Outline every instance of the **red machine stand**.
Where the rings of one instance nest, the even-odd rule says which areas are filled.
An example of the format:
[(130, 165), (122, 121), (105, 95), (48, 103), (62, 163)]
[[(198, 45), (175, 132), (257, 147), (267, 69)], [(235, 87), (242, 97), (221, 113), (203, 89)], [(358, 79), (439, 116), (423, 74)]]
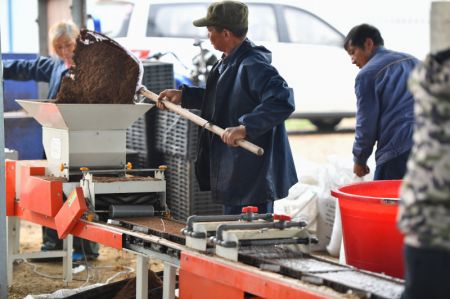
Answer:
[(256, 268), (239, 263), (212, 256), (208, 256), (194, 252), (183, 251), (180, 259), (179, 284), (180, 298), (185, 299), (196, 299), (213, 298), (217, 299), (268, 298), (278, 299), (319, 298), (330, 298), (326, 294), (322, 294), (316, 291), (308, 290), (302, 282), (274, 273), (263, 271)]
[(87, 210), (86, 201), (81, 187), (76, 187), (72, 192), (55, 217), (55, 223), (59, 238), (62, 239), (66, 237), (76, 224), (82, 216)]
[(23, 208), (48, 217), (55, 217), (58, 212), (61, 208), (63, 204), (62, 180), (50, 178), (45, 176), (45, 167), (40, 167), (24, 165), (19, 169), (21, 176), (20, 182), (19, 205)]
[[(112, 230), (104, 225), (89, 222), (80, 218), (82, 214), (86, 209), (84, 203), (84, 198), (80, 189), (76, 190), (74, 194), (74, 201), (69, 201), (63, 206), (63, 198), (62, 186), (63, 182), (59, 179), (45, 176), (45, 166), (41, 165), (43, 161), (7, 161), (6, 166), (6, 204), (7, 216), (18, 216), (21, 220), (25, 220), (54, 229), (58, 229), (58, 225), (55, 221), (57, 214), (60, 213), (59, 226), (60, 235), (65, 236), (69, 234), (108, 246), (117, 249), (122, 249), (122, 233)], [(20, 192), (17, 192), (17, 185), (20, 185)]]
[(10, 160), (5, 160), (5, 173), (6, 187), (5, 185), (6, 193), (6, 216), (14, 216), (14, 212), (16, 183), (16, 161)]

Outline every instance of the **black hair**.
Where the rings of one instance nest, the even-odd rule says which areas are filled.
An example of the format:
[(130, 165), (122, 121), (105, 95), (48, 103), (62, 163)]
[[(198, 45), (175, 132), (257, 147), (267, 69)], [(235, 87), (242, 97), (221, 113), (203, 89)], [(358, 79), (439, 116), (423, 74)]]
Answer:
[(344, 43), (344, 49), (347, 50), (350, 45), (363, 49), (364, 48), (364, 44), (367, 38), (371, 38), (375, 46), (384, 46), (384, 41), (379, 31), (376, 27), (366, 24), (362, 24), (352, 28), (345, 38)]
[(213, 26), (218, 33), (223, 32), (224, 29), (226, 29), (232, 33), (238, 38), (245, 37), (248, 31), (248, 28), (235, 29), (231, 29), (218, 26)]
[(433, 54), (432, 55), (436, 60), (439, 64), (441, 64), (445, 62), (446, 60), (450, 59), (450, 49), (446, 49)]

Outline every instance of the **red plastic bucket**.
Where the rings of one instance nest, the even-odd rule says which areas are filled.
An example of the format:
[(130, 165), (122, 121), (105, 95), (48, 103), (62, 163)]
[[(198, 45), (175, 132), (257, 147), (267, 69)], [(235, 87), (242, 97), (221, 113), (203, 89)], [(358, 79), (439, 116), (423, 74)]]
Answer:
[(403, 236), (397, 228), (396, 223), (396, 218), (398, 210), (399, 193), (402, 180), (390, 180), (388, 181), (378, 181), (357, 183), (341, 187), (337, 190), (333, 190), (331, 194), (339, 199), (346, 260), (348, 264), (361, 269), (382, 273), (399, 278), (403, 278), (404, 273), (403, 264)]

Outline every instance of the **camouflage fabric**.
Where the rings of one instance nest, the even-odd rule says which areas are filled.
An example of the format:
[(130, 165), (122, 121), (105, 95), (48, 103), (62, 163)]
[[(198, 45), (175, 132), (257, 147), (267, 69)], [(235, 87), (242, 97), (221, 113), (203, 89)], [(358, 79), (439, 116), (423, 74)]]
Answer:
[(429, 55), (424, 62), (415, 69), (409, 80), (409, 87), (415, 98), (415, 130), (413, 138), (414, 144), (408, 164), (408, 168), (401, 191), (401, 200), (398, 221), (399, 228), (406, 234), (405, 242), (411, 246), (427, 248), (438, 248), (450, 250), (450, 50), (433, 55)]

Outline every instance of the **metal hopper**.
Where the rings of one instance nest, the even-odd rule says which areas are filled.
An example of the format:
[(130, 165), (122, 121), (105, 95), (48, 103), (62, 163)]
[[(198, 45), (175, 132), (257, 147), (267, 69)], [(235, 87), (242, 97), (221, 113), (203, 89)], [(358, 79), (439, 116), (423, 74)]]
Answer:
[(123, 168), (126, 163), (126, 130), (136, 120), (154, 106), (149, 104), (59, 104), (47, 101), (16, 100), (25, 110), (29, 114), (37, 120), (43, 127), (43, 145), (47, 157), (49, 174), (58, 177), (65, 177), (69, 180), (69, 170), (77, 170), (81, 167), (86, 167), (99, 169), (112, 169)]

